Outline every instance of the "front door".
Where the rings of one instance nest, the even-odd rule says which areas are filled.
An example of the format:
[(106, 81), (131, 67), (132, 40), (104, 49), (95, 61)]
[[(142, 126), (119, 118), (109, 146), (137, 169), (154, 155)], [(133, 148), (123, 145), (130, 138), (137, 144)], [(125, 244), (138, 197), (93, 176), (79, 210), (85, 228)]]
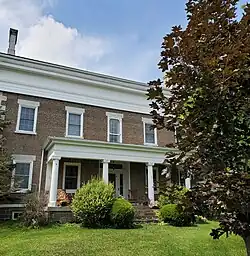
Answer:
[(113, 172), (113, 170), (109, 172), (109, 182), (113, 184), (115, 189), (116, 195), (117, 196), (124, 196), (124, 176), (122, 172), (123, 171), (114, 170)]

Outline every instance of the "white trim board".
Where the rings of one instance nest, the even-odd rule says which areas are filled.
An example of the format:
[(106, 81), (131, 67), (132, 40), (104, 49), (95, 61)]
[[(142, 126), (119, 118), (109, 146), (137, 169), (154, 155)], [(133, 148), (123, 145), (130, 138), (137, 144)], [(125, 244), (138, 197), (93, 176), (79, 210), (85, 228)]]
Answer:
[(63, 138), (53, 138), (52, 136), (45, 147), (48, 152), (48, 161), (54, 157), (76, 158), (79, 159), (92, 159), (99, 160), (103, 159), (119, 161), (136, 162), (147, 163), (149, 162), (162, 164), (164, 160), (166, 151), (177, 151), (176, 149), (157, 147), (144, 146), (140, 145), (124, 144), (95, 141), (83, 140), (79, 139)]
[(0, 208), (21, 208), (25, 207), (25, 204), (0, 204)]
[[(150, 111), (149, 102), (146, 95), (148, 86), (146, 84), (119, 78), (81, 70), (70, 68), (49, 63), (22, 58), (15, 56), (11, 56), (0, 53), (0, 65), (1, 69), (0, 90), (8, 92), (16, 93), (52, 99), (78, 103), (95, 106), (132, 112), (148, 114)], [(170, 93), (166, 89), (166, 94)]]

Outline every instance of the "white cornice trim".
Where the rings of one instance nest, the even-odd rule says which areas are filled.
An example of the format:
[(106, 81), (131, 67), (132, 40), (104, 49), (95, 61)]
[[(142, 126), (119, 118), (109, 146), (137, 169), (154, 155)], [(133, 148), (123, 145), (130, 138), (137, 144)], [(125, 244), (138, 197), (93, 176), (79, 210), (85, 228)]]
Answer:
[[(66, 101), (107, 108), (146, 114), (150, 112), (149, 102), (146, 97), (147, 89), (148, 88), (146, 84), (129, 80), (86, 71), (48, 63), (0, 53), (0, 65), (1, 69), (0, 84), (0, 89), (3, 91), (21, 94)], [(165, 94), (169, 96), (169, 90), (164, 90)]]
[(99, 81), (101, 86), (102, 85), (118, 88), (119, 86), (121, 90), (135, 89), (135, 91), (139, 91), (144, 92), (147, 85), (146, 83), (139, 82), (131, 80), (102, 74), (65, 66), (31, 59), (26, 58), (17, 56), (12, 56), (4, 53), (0, 53), (0, 65), (5, 67), (14, 68), (27, 71), (34, 72), (46, 75), (49, 75), (49, 73), (45, 73), (50, 71), (50, 75), (54, 75), (58, 76), (63, 75), (66, 79), (68, 75), (73, 79), (81, 79), (82, 82), (85, 79), (87, 79), (87, 82), (94, 82), (96, 85)]

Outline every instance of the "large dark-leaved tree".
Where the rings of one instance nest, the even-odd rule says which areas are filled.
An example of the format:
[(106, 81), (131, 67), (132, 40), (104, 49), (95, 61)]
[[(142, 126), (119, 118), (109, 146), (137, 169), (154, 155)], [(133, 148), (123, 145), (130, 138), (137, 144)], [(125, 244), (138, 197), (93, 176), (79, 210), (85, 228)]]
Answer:
[(15, 186), (11, 185), (12, 173), (14, 167), (12, 159), (10, 155), (7, 151), (5, 147), (6, 138), (4, 136), (4, 130), (9, 124), (9, 122), (5, 120), (5, 111), (0, 110), (0, 199), (10, 195)]
[[(186, 5), (188, 24), (184, 30), (179, 26), (173, 27), (171, 32), (164, 37), (159, 67), (164, 73), (164, 79), (150, 82), (148, 92), (152, 117), (157, 128), (175, 131), (177, 138), (177, 146), (180, 152), (176, 155), (166, 154), (166, 161), (173, 166), (177, 166), (193, 177), (197, 182), (188, 194), (194, 211), (209, 209), (220, 221), (219, 228), (212, 230), (211, 234), (214, 238), (218, 238), (223, 234), (233, 233), (242, 237), (246, 243), (248, 254), (250, 256), (250, 4), (244, 4), (241, 17), (236, 17), (238, 0), (189, 0)], [(168, 98), (165, 92), (166, 88), (172, 93)]]

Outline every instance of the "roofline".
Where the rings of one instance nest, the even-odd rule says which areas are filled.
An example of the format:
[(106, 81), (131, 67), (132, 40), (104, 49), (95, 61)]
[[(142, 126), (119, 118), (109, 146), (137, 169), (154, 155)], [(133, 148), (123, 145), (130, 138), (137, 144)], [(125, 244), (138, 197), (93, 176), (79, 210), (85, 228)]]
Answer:
[[(145, 83), (131, 80), (117, 77), (103, 74), (70, 67), (38, 60), (28, 58), (14, 55), (10, 55), (5, 53), (0, 53), (0, 64), (7, 67), (12, 68), (26, 69), (30, 71), (30, 69), (37, 72), (37, 73), (41, 73), (45, 71), (53, 73), (60, 75), (65, 75), (80, 79), (87, 79), (94, 82), (101, 82), (107, 85), (111, 86), (115, 86), (124, 90), (128, 89), (132, 89), (146, 93), (145, 92), (148, 85)], [(170, 93), (168, 89), (164, 89), (167, 95)]]

